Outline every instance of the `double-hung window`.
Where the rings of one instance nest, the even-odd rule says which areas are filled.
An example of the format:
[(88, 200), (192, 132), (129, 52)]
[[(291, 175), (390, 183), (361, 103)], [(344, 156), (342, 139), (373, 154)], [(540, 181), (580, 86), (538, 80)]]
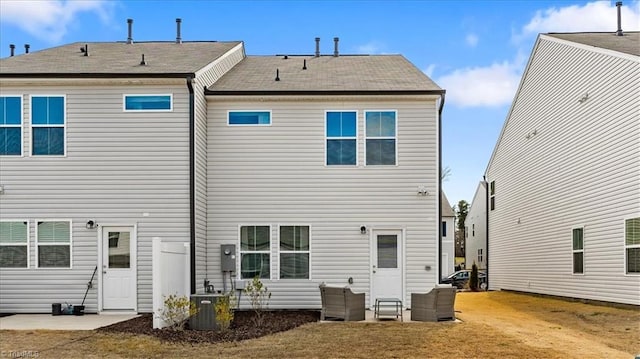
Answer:
[(228, 124), (235, 126), (253, 126), (267, 126), (271, 124), (271, 111), (228, 111)]
[(71, 268), (71, 221), (39, 221), (36, 226), (37, 252), (37, 266), (40, 268)]
[(495, 181), (491, 181), (490, 184), (490, 209), (492, 212), (495, 208)]
[(32, 137), (32, 155), (65, 155), (65, 96), (31, 96), (31, 115)]
[(279, 243), (280, 253), (280, 279), (309, 279), (310, 245), (310, 230), (309, 226), (280, 226), (280, 239)]
[(626, 274), (636, 274), (640, 273), (640, 217), (625, 220), (625, 244)]
[(397, 143), (396, 136), (396, 111), (365, 111), (366, 129), (366, 165), (396, 165), (396, 147)]
[(124, 95), (124, 111), (133, 111), (137, 112), (146, 111), (151, 112), (172, 111), (172, 95), (134, 95), (130, 94), (128, 95)]
[(572, 228), (573, 250), (573, 274), (584, 274), (584, 228)]
[(357, 161), (357, 111), (346, 111), (342, 112), (336, 111), (326, 111), (326, 165), (356, 165)]
[(240, 260), (241, 264), (240, 273), (242, 279), (251, 279), (256, 277), (270, 279), (270, 261), (271, 239), (270, 241), (271, 231), (270, 226), (240, 226)]
[(0, 221), (0, 268), (28, 268), (28, 222), (24, 221)]
[(0, 155), (5, 156), (22, 155), (22, 98), (18, 96), (2, 96), (0, 99)]

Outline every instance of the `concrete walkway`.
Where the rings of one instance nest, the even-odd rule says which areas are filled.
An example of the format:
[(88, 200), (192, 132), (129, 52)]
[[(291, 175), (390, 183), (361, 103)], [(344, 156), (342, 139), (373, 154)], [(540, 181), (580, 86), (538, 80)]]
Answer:
[(40, 329), (47, 330), (91, 330), (134, 318), (139, 314), (105, 314), (101, 315), (93, 314), (86, 314), (81, 316), (69, 315), (52, 316), (51, 314), (16, 314), (0, 318), (0, 330), (36, 330)]

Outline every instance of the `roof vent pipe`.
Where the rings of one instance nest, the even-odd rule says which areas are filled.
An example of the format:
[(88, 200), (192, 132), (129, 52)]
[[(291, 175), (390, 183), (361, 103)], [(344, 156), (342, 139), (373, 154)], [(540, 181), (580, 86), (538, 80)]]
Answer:
[(15, 52), (15, 45), (13, 44), (11, 44), (9, 45), (10, 49), (10, 56), (13, 57)]
[(279, 73), (279, 69), (276, 69), (276, 76), (275, 81), (280, 81)]
[(616, 1), (617, 13), (617, 22), (618, 28), (616, 32), (616, 35), (619, 36), (623, 36), (623, 31), (621, 27), (621, 13), (622, 1), (618, 1), (617, 3)]
[(315, 57), (319, 57), (320, 55), (320, 39), (321, 38), (317, 37), (315, 39), (316, 46), (315, 53)]
[(338, 37), (334, 37), (334, 52), (333, 56), (336, 57), (340, 56), (339, 55), (338, 46), (339, 39)]
[(132, 44), (133, 42), (132, 33), (132, 29), (133, 19), (127, 19), (128, 27), (128, 33), (127, 44)]
[(24, 45), (25, 49), (25, 53), (27, 54), (29, 53), (30, 45), (28, 44), (26, 44)]
[(89, 44), (85, 44), (84, 51), (84, 56), (89, 56), (88, 45)]
[(304, 70), (308, 70), (307, 69), (306, 59), (303, 60), (303, 65), (302, 69)]
[(145, 60), (145, 56), (143, 53), (142, 56), (140, 64), (142, 66), (146, 66), (147, 64), (147, 62)]
[(176, 43), (180, 44), (182, 43), (181, 32), (181, 24), (182, 20), (180, 18), (176, 18), (177, 35), (176, 36)]

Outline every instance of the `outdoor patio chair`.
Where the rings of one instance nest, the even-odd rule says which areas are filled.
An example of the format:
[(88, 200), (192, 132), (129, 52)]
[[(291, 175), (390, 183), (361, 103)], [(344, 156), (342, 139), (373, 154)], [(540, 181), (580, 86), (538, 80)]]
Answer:
[(365, 293), (353, 293), (350, 288), (346, 287), (330, 286), (322, 284), (319, 286), (321, 297), (322, 306), (321, 315), (321, 320), (328, 318), (342, 319), (345, 321), (359, 321), (365, 319)]
[(455, 320), (455, 314), (454, 309), (455, 299), (457, 288), (449, 286), (437, 286), (427, 293), (411, 293), (411, 320), (416, 321), (433, 321), (433, 322), (449, 320)]

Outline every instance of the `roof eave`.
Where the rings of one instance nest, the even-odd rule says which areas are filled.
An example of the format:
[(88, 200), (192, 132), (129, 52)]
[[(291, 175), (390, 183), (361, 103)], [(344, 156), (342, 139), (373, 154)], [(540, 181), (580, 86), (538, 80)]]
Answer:
[(57, 79), (66, 78), (183, 78), (194, 77), (196, 73), (190, 72), (183, 73), (0, 73), (0, 78), (59, 78)]
[(205, 89), (205, 95), (218, 96), (291, 96), (295, 95), (314, 96), (339, 95), (345, 96), (354, 95), (443, 95), (446, 91), (441, 89), (439, 90), (308, 90), (298, 91), (294, 90), (274, 91), (233, 91), (213, 90)]

